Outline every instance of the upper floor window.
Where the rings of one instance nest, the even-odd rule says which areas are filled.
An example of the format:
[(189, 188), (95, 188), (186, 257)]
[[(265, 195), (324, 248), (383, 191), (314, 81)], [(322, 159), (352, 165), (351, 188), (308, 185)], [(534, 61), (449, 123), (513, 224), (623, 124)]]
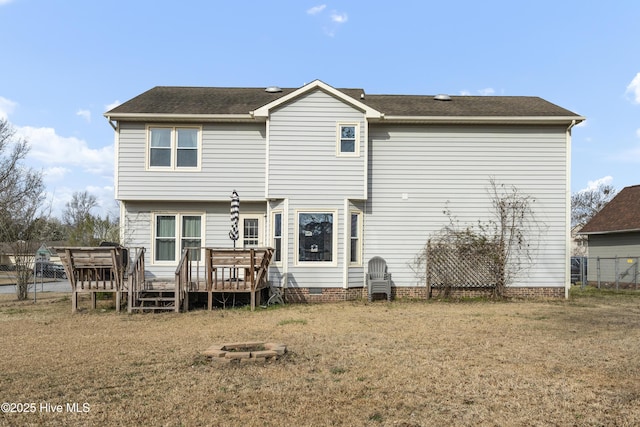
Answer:
[(360, 127), (356, 124), (338, 124), (337, 153), (338, 155), (351, 156), (359, 156), (358, 132)]
[(151, 168), (161, 167), (162, 168), (199, 168), (200, 127), (166, 127), (154, 126), (149, 128), (149, 139), (148, 166)]

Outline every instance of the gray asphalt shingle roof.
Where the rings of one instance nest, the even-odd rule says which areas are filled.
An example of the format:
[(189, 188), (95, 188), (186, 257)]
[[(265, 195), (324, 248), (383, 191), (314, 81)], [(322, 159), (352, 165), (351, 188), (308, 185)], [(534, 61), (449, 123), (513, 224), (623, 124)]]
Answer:
[[(364, 100), (359, 96), (365, 92), (361, 89), (336, 89), (348, 96), (373, 108), (387, 116), (488, 117), (580, 117), (574, 113), (538, 97), (512, 96), (451, 96), (451, 101), (436, 101), (433, 95), (365, 95)], [(263, 88), (188, 87), (179, 87), (157, 86), (110, 110), (106, 115), (129, 114), (247, 114), (300, 88), (283, 88), (281, 92), (269, 93)]]

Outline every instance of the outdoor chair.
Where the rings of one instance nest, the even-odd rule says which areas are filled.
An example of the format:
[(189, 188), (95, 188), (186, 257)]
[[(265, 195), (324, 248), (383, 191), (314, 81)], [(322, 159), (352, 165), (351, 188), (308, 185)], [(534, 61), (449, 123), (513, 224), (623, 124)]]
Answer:
[(278, 304), (283, 305), (285, 304), (284, 300), (284, 296), (282, 291), (280, 287), (270, 286), (269, 289), (269, 297), (266, 304), (261, 307), (265, 308), (272, 305)]
[(368, 266), (367, 280), (368, 300), (371, 301), (374, 293), (385, 293), (387, 297), (387, 301), (391, 301), (391, 274), (387, 272), (387, 268), (386, 261), (382, 258), (377, 256), (370, 259)]

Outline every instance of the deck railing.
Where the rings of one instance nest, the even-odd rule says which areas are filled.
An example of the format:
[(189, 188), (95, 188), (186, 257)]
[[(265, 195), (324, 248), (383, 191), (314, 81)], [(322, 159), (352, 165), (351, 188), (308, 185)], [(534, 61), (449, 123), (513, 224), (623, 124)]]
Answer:
[(128, 312), (131, 313), (134, 307), (139, 305), (138, 297), (140, 291), (144, 290), (145, 282), (145, 265), (144, 260), (145, 248), (142, 247), (137, 249), (135, 257), (129, 268), (128, 275)]
[(78, 293), (91, 293), (92, 307), (96, 307), (96, 292), (114, 292), (116, 296), (116, 310), (120, 310), (120, 299), (123, 288), (124, 268), (123, 247), (67, 247), (55, 248), (59, 254), (72, 288), (72, 312), (77, 312)]
[[(251, 293), (251, 308), (254, 309), (259, 292), (268, 285), (267, 280), (267, 270), (273, 254), (273, 248), (243, 248), (239, 249), (227, 248), (185, 248), (178, 266), (175, 272), (175, 283), (176, 297), (180, 296), (179, 303), (188, 306), (188, 292), (206, 292), (208, 296), (208, 308), (212, 309), (214, 293)], [(196, 250), (204, 251), (204, 260), (192, 259), (191, 255)]]

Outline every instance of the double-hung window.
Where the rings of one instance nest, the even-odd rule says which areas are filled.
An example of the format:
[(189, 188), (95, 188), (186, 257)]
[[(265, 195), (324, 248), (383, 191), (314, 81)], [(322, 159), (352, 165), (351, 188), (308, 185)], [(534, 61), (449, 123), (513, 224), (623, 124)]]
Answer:
[(181, 169), (186, 168), (195, 169), (199, 167), (200, 163), (200, 137), (201, 129), (198, 127), (180, 127), (158, 126), (150, 126), (148, 129), (148, 168), (160, 168)]
[(193, 261), (201, 259), (202, 233), (202, 215), (180, 214), (159, 214), (155, 216), (154, 251), (154, 262), (177, 262), (180, 258), (182, 251), (186, 248), (195, 248), (190, 251), (190, 257)]
[(362, 216), (361, 212), (355, 211), (350, 212), (350, 238), (349, 242), (350, 252), (350, 256), (349, 263), (353, 265), (361, 265), (361, 244), (362, 240), (361, 237), (362, 227), (361, 220)]
[(282, 212), (278, 211), (272, 213), (272, 243), (275, 250), (274, 253), (274, 262), (278, 263), (282, 262)]
[(359, 156), (359, 126), (356, 124), (345, 124), (339, 123), (337, 127), (337, 146), (336, 148), (338, 156)]

